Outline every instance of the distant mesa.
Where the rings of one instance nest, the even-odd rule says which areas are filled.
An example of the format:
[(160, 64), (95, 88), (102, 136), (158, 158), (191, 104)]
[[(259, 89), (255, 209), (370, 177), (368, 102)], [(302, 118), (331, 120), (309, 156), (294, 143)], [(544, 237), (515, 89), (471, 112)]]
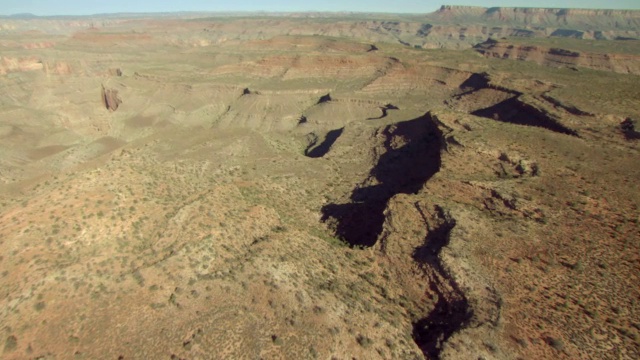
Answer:
[(17, 13), (19, 14), (15, 14), (9, 15), (9, 18), (16, 19), (34, 19), (38, 18), (38, 16), (34, 14), (30, 13)]
[(549, 26), (549, 30), (557, 32), (550, 36), (581, 38), (602, 38), (613, 39), (617, 34), (610, 31), (625, 31), (620, 36), (629, 36), (628, 30), (635, 33), (640, 25), (640, 10), (627, 10), (563, 8), (508, 7), (493, 7), (489, 8), (472, 6), (463, 6), (443, 5), (439, 10), (426, 16), (428, 20), (453, 24), (482, 24), (505, 25), (512, 28), (510, 32), (520, 27), (535, 32)]
[(637, 10), (622, 10), (600, 9), (583, 9), (577, 8), (573, 9), (561, 8), (547, 8), (525, 7), (491, 7), (489, 8), (473, 6), (442, 5), (436, 13), (441, 14), (470, 15), (481, 15), (488, 19), (511, 20), (517, 18), (528, 16), (549, 16), (554, 18), (558, 21), (562, 21), (569, 16), (630, 16), (634, 17), (638, 12)]
[(325, 95), (324, 95), (319, 99), (318, 104), (320, 104), (332, 101), (331, 95), (329, 93)]
[(103, 103), (106, 108), (110, 111), (116, 111), (122, 102), (118, 95), (118, 90), (114, 89), (106, 89), (103, 84), (102, 89), (102, 93)]

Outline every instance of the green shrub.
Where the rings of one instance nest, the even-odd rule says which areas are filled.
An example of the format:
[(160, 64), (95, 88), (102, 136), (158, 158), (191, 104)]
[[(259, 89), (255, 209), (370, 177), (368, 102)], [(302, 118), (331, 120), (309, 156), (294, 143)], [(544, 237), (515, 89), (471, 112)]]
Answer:
[(10, 335), (12, 336), (7, 337), (6, 342), (5, 340), (4, 352), (7, 353), (12, 351), (16, 349), (17, 347), (17, 339), (14, 335)]

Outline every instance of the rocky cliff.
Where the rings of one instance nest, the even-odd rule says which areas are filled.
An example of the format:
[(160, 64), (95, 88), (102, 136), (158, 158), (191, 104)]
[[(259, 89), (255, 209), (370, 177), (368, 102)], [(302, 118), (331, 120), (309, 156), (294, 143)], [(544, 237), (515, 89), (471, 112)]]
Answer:
[(113, 89), (105, 88), (103, 84), (102, 88), (102, 92), (103, 104), (110, 112), (116, 111), (122, 102), (122, 101), (118, 95), (118, 89)]

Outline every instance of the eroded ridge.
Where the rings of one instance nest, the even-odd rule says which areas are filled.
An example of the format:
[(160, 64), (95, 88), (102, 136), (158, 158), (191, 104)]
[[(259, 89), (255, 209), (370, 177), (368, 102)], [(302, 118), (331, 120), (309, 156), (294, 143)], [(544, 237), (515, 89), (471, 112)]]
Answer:
[[(472, 115), (503, 122), (520, 125), (538, 127), (566, 135), (579, 136), (578, 132), (562, 123), (558, 118), (544, 108), (529, 101), (526, 95), (519, 91), (511, 89), (492, 83), (490, 75), (486, 73), (474, 73), (458, 87), (462, 92), (453, 96), (450, 100), (444, 102), (457, 110), (467, 111)], [(554, 106), (570, 114), (578, 116), (593, 116), (592, 114), (584, 112), (573, 106), (564, 104), (558, 100), (551, 97), (544, 92), (540, 97)]]

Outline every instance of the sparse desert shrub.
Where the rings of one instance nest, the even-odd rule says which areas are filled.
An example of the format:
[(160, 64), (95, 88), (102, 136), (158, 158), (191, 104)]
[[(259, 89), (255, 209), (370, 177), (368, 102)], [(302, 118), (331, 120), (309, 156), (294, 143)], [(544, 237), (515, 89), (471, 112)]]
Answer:
[(374, 343), (372, 342), (374, 341), (367, 337), (362, 335), (358, 335), (356, 339), (359, 345), (365, 348), (371, 347), (370, 346)]
[(550, 346), (559, 351), (562, 351), (564, 348), (564, 343), (560, 339), (552, 337), (548, 337), (546, 340), (546, 341)]
[(528, 345), (527, 341), (526, 340), (526, 339), (518, 337), (516, 340), (517, 343), (524, 348), (526, 348)]
[(395, 342), (391, 339), (387, 338), (385, 341), (385, 345), (390, 349), (393, 350), (397, 347), (396, 346)]
[(578, 271), (578, 272), (582, 272), (584, 270), (584, 266), (583, 264), (579, 259), (576, 263), (571, 266), (572, 269)]
[(137, 270), (133, 272), (132, 275), (138, 284), (139, 286), (144, 287), (145, 283), (145, 280), (139, 270)]
[(5, 341), (4, 352), (7, 353), (12, 351), (16, 349), (17, 347), (17, 338), (13, 335), (9, 335)]
[(283, 344), (283, 340), (279, 337), (276, 335), (272, 335), (271, 337), (272, 341), (275, 345), (280, 346)]
[(485, 342), (484, 344), (487, 349), (491, 352), (493, 353), (497, 352), (497, 348), (494, 343)]
[(623, 335), (634, 341), (637, 341), (638, 339), (638, 335), (630, 329), (622, 327), (616, 327), (617, 330)]

